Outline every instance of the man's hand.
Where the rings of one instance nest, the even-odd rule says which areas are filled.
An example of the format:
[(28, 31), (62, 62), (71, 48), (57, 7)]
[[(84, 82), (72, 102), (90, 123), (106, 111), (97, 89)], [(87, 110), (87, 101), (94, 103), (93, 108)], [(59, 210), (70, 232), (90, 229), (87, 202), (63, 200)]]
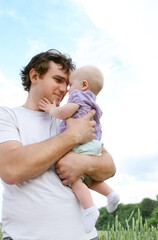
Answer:
[(63, 184), (66, 185), (70, 184), (78, 180), (84, 173), (84, 168), (85, 170), (84, 164), (81, 158), (81, 154), (79, 154), (75, 153), (71, 151), (67, 154), (57, 162), (54, 166), (57, 174), (62, 181)]
[(64, 185), (67, 185), (72, 183), (78, 180), (84, 173), (88, 175), (93, 179), (96, 181), (103, 181), (115, 175), (116, 169), (115, 165), (111, 156), (103, 147), (102, 149), (102, 155), (100, 156), (94, 156), (82, 154), (78, 154), (71, 151), (63, 157), (55, 164), (55, 168), (56, 172)]
[(94, 127), (96, 123), (94, 120), (91, 120), (92, 118), (95, 114), (95, 110), (91, 110), (90, 112), (83, 117), (81, 118), (76, 119), (70, 118), (66, 120), (67, 128), (73, 133), (75, 133), (76, 146), (78, 144), (82, 144), (87, 142), (95, 138), (96, 136)]

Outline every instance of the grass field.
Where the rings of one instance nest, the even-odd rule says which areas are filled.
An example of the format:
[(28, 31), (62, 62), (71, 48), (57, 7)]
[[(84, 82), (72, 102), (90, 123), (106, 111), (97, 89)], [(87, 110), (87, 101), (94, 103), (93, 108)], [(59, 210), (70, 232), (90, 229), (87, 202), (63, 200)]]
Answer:
[[(126, 219), (126, 227), (122, 227), (118, 220), (118, 217), (116, 216), (114, 224), (105, 231), (98, 231), (98, 240), (158, 240), (158, 226), (156, 227), (150, 226), (152, 227), (148, 227), (147, 222), (146, 220), (144, 224), (139, 210), (138, 211), (138, 219), (134, 220), (136, 219), (132, 218), (132, 213), (131, 216), (127, 221)], [(129, 222), (131, 223), (129, 226)]]

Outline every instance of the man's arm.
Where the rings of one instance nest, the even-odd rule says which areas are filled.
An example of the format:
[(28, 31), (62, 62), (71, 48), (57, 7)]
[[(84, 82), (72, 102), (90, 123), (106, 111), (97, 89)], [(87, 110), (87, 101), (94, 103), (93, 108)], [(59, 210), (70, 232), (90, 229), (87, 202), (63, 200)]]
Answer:
[(70, 152), (67, 154), (62, 158), (55, 164), (56, 172), (61, 179), (64, 185), (67, 185), (72, 183), (79, 179), (84, 173), (85, 173), (97, 181), (103, 181), (111, 177), (115, 174), (116, 170), (116, 168), (112, 158), (110, 154), (103, 148), (102, 151), (102, 155), (100, 156), (93, 156), (81, 154), (73, 153), (75, 152)]
[[(94, 180), (99, 181), (103, 181), (109, 179), (109, 178), (114, 176), (116, 172), (116, 167), (113, 160), (112, 156), (104, 149), (106, 148), (102, 148), (102, 156), (96, 156), (95, 159), (92, 160), (89, 159), (89, 161), (91, 161), (90, 167), (87, 169), (86, 174), (87, 174), (93, 178)], [(94, 162), (92, 161), (94, 160)]]
[(95, 137), (94, 128), (95, 122), (90, 120), (96, 112), (92, 111), (84, 117), (79, 119), (71, 119), (71, 126), (65, 131), (61, 134), (42, 142), (29, 145), (23, 147), (20, 142), (16, 141), (11, 141), (5, 142), (0, 144), (0, 176), (4, 182), (10, 184), (14, 184), (28, 180), (33, 178), (39, 175), (48, 169), (57, 161), (73, 148), (76, 144), (81, 143), (87, 142)]

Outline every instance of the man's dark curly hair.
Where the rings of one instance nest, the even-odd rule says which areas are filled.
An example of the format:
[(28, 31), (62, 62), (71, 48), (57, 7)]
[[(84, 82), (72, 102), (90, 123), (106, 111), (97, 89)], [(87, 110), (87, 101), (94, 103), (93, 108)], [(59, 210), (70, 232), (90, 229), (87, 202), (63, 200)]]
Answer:
[(36, 72), (39, 73), (40, 78), (42, 76), (48, 71), (49, 67), (49, 62), (52, 61), (57, 64), (61, 65), (61, 69), (64, 70), (65, 73), (69, 75), (76, 67), (69, 55), (60, 53), (60, 52), (54, 49), (50, 49), (50, 50), (38, 54), (34, 56), (28, 64), (21, 70), (20, 69), (20, 74), (22, 81), (22, 85), (24, 86), (24, 90), (28, 91), (29, 92), (31, 84), (31, 81), (29, 75), (31, 69), (35, 69)]

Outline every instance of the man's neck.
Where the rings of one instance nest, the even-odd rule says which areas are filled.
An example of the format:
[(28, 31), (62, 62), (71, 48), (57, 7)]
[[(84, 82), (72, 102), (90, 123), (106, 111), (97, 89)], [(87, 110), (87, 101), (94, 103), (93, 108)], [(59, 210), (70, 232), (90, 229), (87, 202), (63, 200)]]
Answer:
[(39, 105), (32, 99), (30, 95), (29, 95), (24, 105), (22, 106), (24, 107), (31, 110), (35, 111), (39, 111)]

